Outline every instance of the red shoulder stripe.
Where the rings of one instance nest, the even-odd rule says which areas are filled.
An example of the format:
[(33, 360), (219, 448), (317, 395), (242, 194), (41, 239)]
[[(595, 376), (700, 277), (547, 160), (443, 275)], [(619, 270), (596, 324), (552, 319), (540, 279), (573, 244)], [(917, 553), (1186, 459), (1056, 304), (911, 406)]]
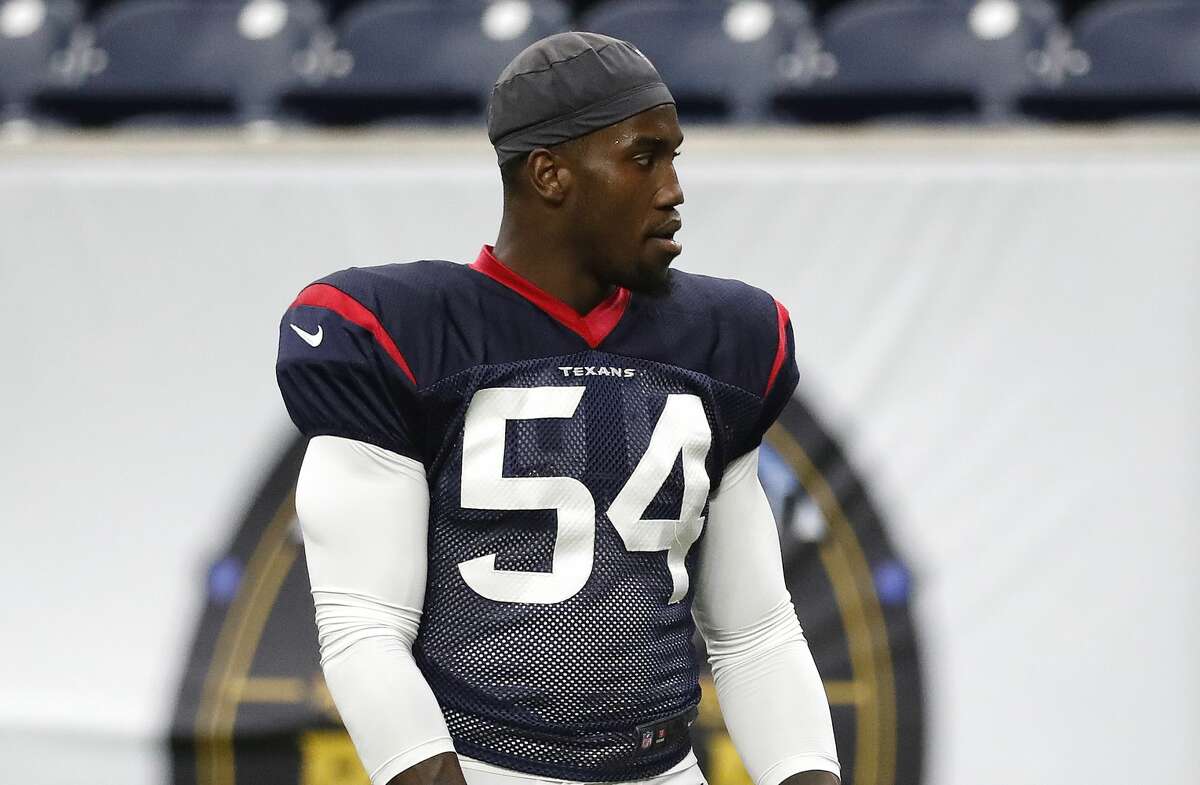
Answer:
[(381, 347), (397, 364), (415, 386), (416, 379), (407, 361), (375, 315), (358, 301), (340, 290), (328, 284), (317, 283), (309, 286), (300, 292), (291, 306), (314, 306), (330, 310), (347, 320), (369, 331)]
[(786, 328), (790, 317), (788, 311), (779, 301), (775, 300), (778, 328), (778, 339), (776, 353), (768, 380), (763, 394), (764, 398), (769, 394), (785, 359), (787, 340)]

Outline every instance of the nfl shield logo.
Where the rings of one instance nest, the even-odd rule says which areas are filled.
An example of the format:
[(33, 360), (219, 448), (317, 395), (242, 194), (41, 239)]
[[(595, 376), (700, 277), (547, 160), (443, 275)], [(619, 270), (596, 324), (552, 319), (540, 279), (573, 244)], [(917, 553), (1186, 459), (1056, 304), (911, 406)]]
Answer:
[(641, 749), (644, 750), (650, 748), (653, 742), (653, 736), (652, 731), (648, 730), (643, 732), (641, 740)]

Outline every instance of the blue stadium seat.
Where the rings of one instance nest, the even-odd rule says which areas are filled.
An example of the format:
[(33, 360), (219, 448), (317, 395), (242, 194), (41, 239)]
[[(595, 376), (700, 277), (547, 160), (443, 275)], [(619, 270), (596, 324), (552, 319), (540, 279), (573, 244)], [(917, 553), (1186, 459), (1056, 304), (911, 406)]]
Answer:
[(66, 0), (0, 0), (0, 120), (27, 119), (31, 114), (31, 99), (46, 77), (53, 57), (67, 48), (74, 27), (80, 15), (80, 10), (75, 4)]
[(754, 122), (766, 119), (772, 93), (798, 41), (814, 38), (805, 6), (791, 0), (615, 0), (596, 5), (582, 18), (580, 28), (630, 41), (655, 64), (675, 97), (680, 115), (688, 120), (727, 119), (739, 122)]
[(279, 92), (296, 79), (296, 55), (307, 46), (321, 19), (315, 6), (281, 0), (249, 0), (243, 3), (226, 0), (128, 0), (103, 8), (95, 19), (92, 39), (84, 41), (72, 59), (80, 65), (73, 73), (63, 74), (39, 96), (39, 104), (54, 114), (87, 125), (102, 125), (155, 118), (171, 121), (245, 121), (273, 117)]
[(1068, 120), (1102, 120), (1138, 116), (1193, 118), (1200, 116), (1200, 3), (1195, 0), (1110, 0), (1085, 9), (1073, 20), (1070, 39), (1057, 55), (1044, 63), (1054, 87), (1028, 93), (1022, 102), (1027, 113), (1040, 117)]
[(345, 11), (336, 24), (335, 48), (328, 59), (331, 67), (310, 77), (311, 86), (291, 92), (286, 105), (313, 120), (334, 125), (389, 122), (478, 121), (483, 117), (492, 86), (504, 66), (523, 49), (544, 36), (570, 29), (567, 8), (555, 0), (475, 0), (370, 0)]
[(821, 31), (824, 49), (807, 57), (812, 65), (777, 96), (776, 108), (785, 116), (816, 121), (853, 121), (899, 115), (921, 118), (1000, 119), (1014, 111), (1018, 94), (1036, 78), (1030, 65), (1031, 55), (1042, 50), (1058, 24), (1055, 10), (1047, 3), (1030, 0), (857, 0), (830, 10)]

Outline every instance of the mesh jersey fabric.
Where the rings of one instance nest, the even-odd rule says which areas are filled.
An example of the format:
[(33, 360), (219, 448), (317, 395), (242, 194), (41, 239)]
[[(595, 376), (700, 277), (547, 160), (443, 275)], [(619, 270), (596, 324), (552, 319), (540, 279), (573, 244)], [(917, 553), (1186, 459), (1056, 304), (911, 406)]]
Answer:
[[(681, 533), (682, 517), (701, 520), (729, 462), (757, 444), (797, 384), (791, 330), (784, 312), (769, 295), (745, 284), (672, 271), (671, 293), (663, 298), (630, 297), (614, 327), (597, 341), (550, 317), (545, 304), (469, 267), (440, 261), (345, 270), (319, 282), (321, 297), (302, 293), (281, 323), (278, 381), (290, 414), (302, 432), (357, 438), (423, 461), (430, 486), (429, 565), (424, 614), (413, 654), (436, 696), (459, 753), (510, 769), (575, 781), (640, 780), (669, 770), (691, 749), (685, 732), (646, 744), (637, 727), (686, 711), (700, 699), (689, 588), (674, 598), (687, 579), (672, 571), (670, 548), (638, 550), (610, 514), (640, 471), (656, 439), (669, 441), (667, 407), (690, 402), (710, 440), (679, 448), (651, 477), (643, 506), (632, 523), (635, 539), (653, 526), (674, 526), (685, 573), (693, 576), (700, 550)], [(511, 601), (470, 584), (462, 565), (492, 556), (491, 576), (503, 583), (566, 573), (567, 516), (590, 516), (571, 552), (578, 557), (579, 587), (549, 601)], [(482, 392), (536, 402), (536, 395), (571, 396), (575, 404), (552, 414), (534, 409), (519, 417), (501, 416), (485, 440), (466, 433), (473, 406), (478, 420)], [(516, 495), (534, 486), (548, 489), (533, 506), (501, 492), (479, 498), (470, 483), (525, 479)], [(701, 504), (689, 500), (689, 483), (702, 489)], [(688, 470), (688, 456), (702, 462), (702, 476)], [(322, 335), (317, 346), (297, 332)], [(497, 461), (485, 471), (485, 453)]]

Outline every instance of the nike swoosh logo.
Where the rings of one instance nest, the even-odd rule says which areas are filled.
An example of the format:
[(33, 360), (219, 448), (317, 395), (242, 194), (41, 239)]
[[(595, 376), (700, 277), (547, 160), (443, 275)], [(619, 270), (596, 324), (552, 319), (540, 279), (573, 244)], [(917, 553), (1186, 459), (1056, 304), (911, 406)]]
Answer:
[(323, 337), (323, 329), (319, 324), (315, 333), (308, 333), (294, 324), (289, 324), (294, 332), (310, 346), (315, 348), (321, 344)]

